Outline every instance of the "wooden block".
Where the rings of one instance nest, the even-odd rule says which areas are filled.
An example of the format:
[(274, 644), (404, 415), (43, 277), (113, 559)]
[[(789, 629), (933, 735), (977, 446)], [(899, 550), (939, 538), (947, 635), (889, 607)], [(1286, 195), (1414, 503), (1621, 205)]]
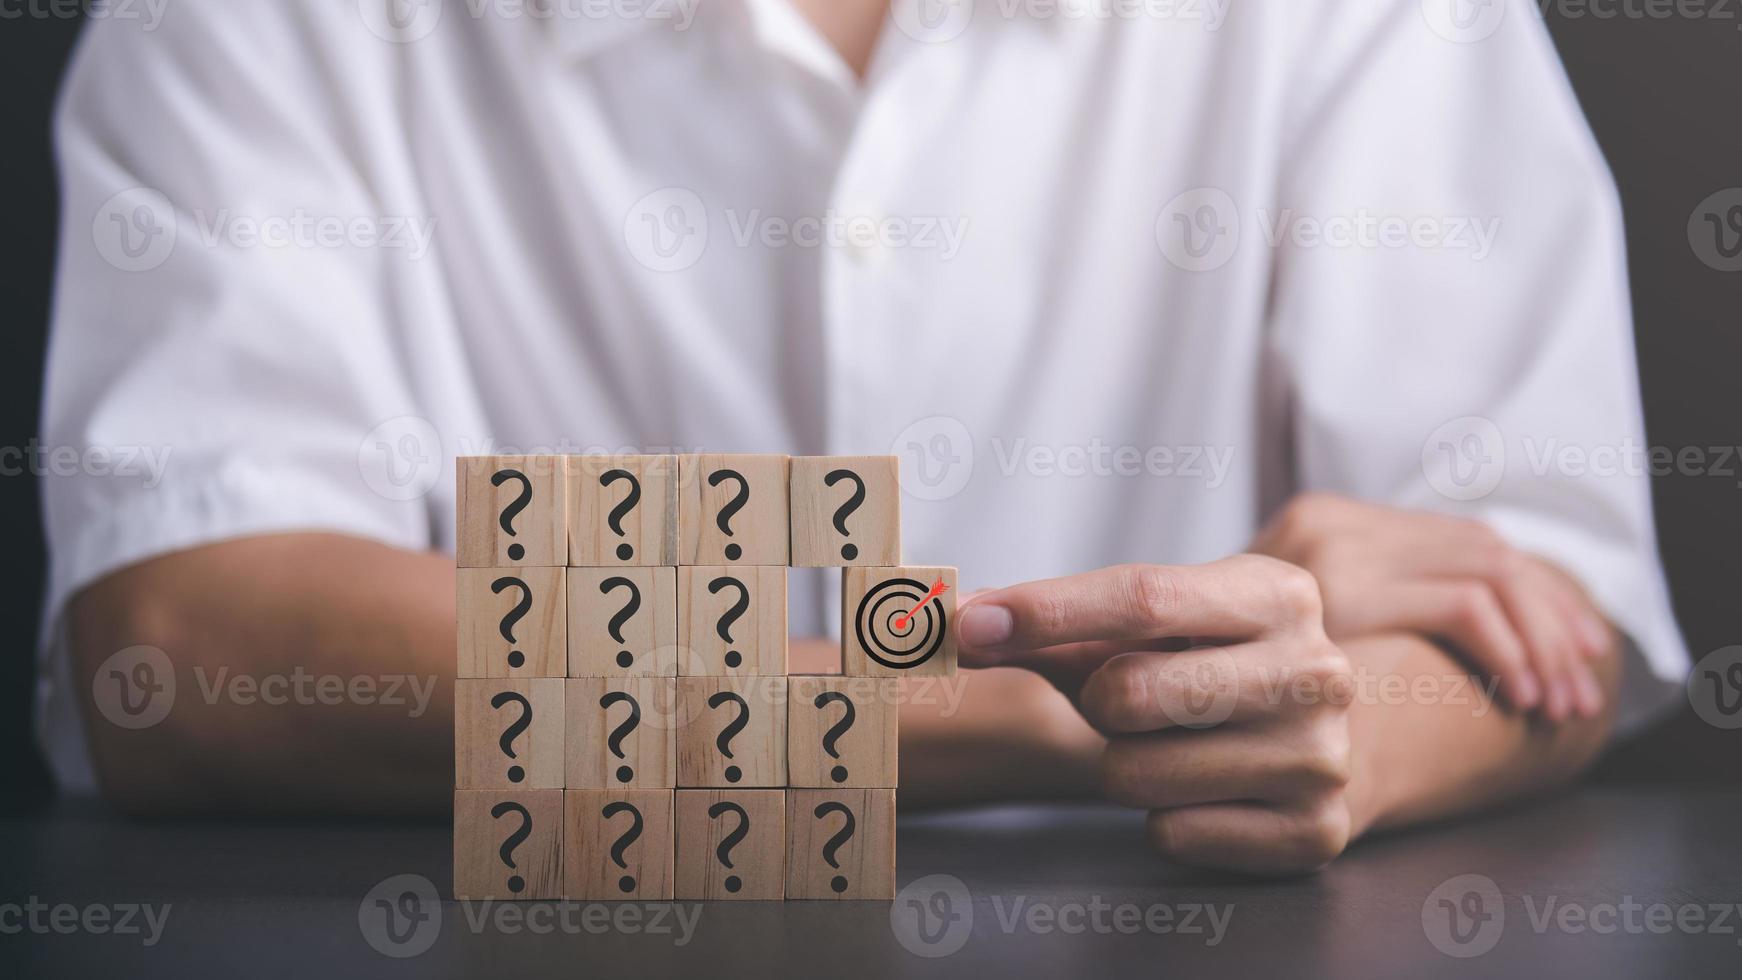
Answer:
[(893, 900), (895, 892), (895, 789), (792, 789), (787, 792), (787, 822), (788, 836), (786, 898), (793, 899)]
[(898, 785), (898, 731), (900, 682), (870, 677), (820, 676), (793, 676), (788, 678), (789, 702), (788, 737), (788, 786), (892, 788)]
[(676, 834), (676, 898), (680, 900), (781, 900), (785, 884), (785, 790), (708, 790), (680, 789), (675, 792)]
[(857, 566), (898, 566), (900, 562), (900, 514), (899, 461), (897, 456), (829, 456), (791, 458), (790, 477), (792, 565), (802, 567)]
[(685, 566), (678, 569), (678, 601), (679, 675), (785, 675), (788, 663), (787, 570), (785, 566), (730, 567), (720, 566)]
[(676, 625), (676, 568), (666, 567), (626, 567), (622, 568), (572, 568), (568, 570), (568, 674), (572, 677), (597, 676), (675, 676), (677, 668)]
[(607, 789), (653, 789), (674, 787), (676, 767), (676, 678), (661, 677), (572, 678), (566, 681), (566, 786), (570, 788)]
[(677, 457), (669, 455), (647, 456), (585, 456), (567, 456), (568, 564), (574, 566), (612, 567), (619, 566), (674, 566), (678, 564)]
[(564, 795), (565, 837), (563, 846), (564, 898), (581, 900), (671, 900), (674, 896), (674, 792), (668, 790), (569, 790)]
[(461, 790), (454, 793), (454, 898), (459, 899), (552, 899), (560, 897), (562, 885), (563, 790)]
[(459, 567), (564, 566), (567, 554), (563, 456), (492, 456), (488, 457), (462, 457), (457, 460), (457, 517), (456, 560)]
[(567, 573), (563, 568), (526, 567), (522, 568), (462, 568), (457, 570), (458, 677), (503, 678), (562, 677), (567, 673), (568, 639), (565, 588)]
[(560, 789), (564, 787), (564, 680), (556, 677), (524, 680), (460, 679), (455, 681), (454, 732), (457, 789)]
[(844, 674), (853, 676), (952, 676), (956, 673), (957, 648), (953, 630), (956, 607), (956, 569), (948, 567), (899, 567), (891, 568), (848, 568), (843, 572), (842, 633)]
[(679, 727), (677, 737), (678, 787), (783, 787), (787, 780), (786, 751), (787, 677), (681, 677), (677, 679)]
[(782, 566), (789, 565), (789, 456), (756, 454), (701, 454), (679, 456), (680, 565), (761, 565)]

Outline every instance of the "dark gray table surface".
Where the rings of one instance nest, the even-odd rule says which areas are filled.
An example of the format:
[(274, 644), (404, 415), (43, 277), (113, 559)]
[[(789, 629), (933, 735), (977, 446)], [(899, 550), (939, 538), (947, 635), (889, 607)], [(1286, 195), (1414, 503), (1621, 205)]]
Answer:
[[(1737, 977), (1742, 969), (1742, 791), (1605, 784), (1468, 822), (1365, 841), (1322, 874), (1276, 882), (1170, 868), (1144, 852), (1139, 815), (1100, 807), (1022, 807), (904, 817), (900, 823), (898, 883), (907, 887), (895, 903), (677, 903), (673, 905), (422, 903), (400, 897), (426, 879), (445, 892), (450, 869), (449, 830), (444, 825), (133, 823), (67, 804), (39, 815), (0, 821), (0, 965), (0, 975), (26, 977), (368, 976), (798, 977), (1417, 976)], [(111, 931), (133, 904), (153, 906), (162, 928), (151, 946), (143, 912), (132, 913), (133, 935)], [(111, 919), (100, 931), (69, 923), (88, 914)], [(1500, 897), (1484, 896), (1467, 874), (1490, 878)], [(387, 918), (375, 899), (415, 915)], [(1447, 908), (1467, 911), (1452, 933)]]

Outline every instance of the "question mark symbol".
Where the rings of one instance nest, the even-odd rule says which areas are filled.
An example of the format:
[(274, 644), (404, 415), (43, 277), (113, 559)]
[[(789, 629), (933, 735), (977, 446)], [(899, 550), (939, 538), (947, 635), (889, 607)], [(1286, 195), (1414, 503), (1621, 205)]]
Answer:
[[(834, 691), (826, 691), (816, 696), (814, 706), (820, 710), (832, 702), (839, 702), (843, 707), (842, 717), (823, 734), (822, 745), (829, 757), (841, 759), (837, 746), (838, 741), (852, 726), (856, 718), (856, 709), (851, 699), (845, 693)], [(848, 769), (843, 765), (836, 765), (831, 771), (831, 778), (838, 783), (845, 782), (848, 777)]]
[[(604, 819), (608, 820), (620, 813), (629, 813), (632, 818), (632, 825), (615, 841), (610, 850), (611, 858), (619, 868), (628, 869), (624, 856), (629, 846), (637, 840), (642, 832), (644, 824), (642, 815), (632, 804), (622, 801), (610, 802), (602, 808), (601, 814)], [(619, 889), (625, 893), (632, 892), (636, 886), (636, 878), (627, 874), (619, 879)]]
[[(728, 759), (734, 758), (730, 745), (731, 740), (747, 726), (749, 719), (749, 706), (743, 697), (732, 691), (721, 691), (710, 697), (707, 702), (708, 708), (717, 709), (724, 704), (733, 703), (738, 707), (737, 716), (722, 729), (716, 740), (717, 747), (723, 756)], [(728, 782), (738, 782), (742, 776), (741, 770), (736, 765), (728, 765), (723, 773)]]
[[(610, 692), (602, 696), (599, 702), (600, 709), (608, 710), (613, 704), (625, 702), (630, 706), (628, 717), (610, 733), (607, 740), (609, 750), (616, 758), (623, 759), (627, 758), (621, 747), (625, 738), (636, 729), (641, 719), (641, 709), (635, 698), (624, 692)], [(627, 783), (631, 781), (634, 775), (632, 767), (624, 765), (617, 768), (616, 777), (620, 782)]]
[[(499, 820), (508, 813), (517, 813), (521, 819), (519, 828), (505, 839), (499, 849), (499, 857), (508, 869), (518, 869), (513, 857), (514, 850), (530, 836), (532, 825), (531, 815), (522, 804), (515, 802), (500, 802), (490, 812), (493, 818)], [(509, 876), (507, 883), (510, 892), (517, 894), (525, 889), (525, 881), (519, 874)]]
[[(851, 537), (845, 521), (864, 503), (866, 496), (865, 484), (862, 478), (852, 470), (838, 469), (827, 474), (824, 478), (825, 485), (831, 488), (843, 480), (850, 480), (854, 486), (854, 492), (844, 504), (836, 510), (833, 516), (833, 523), (838, 532), (845, 537)], [(843, 559), (850, 561), (858, 557), (858, 548), (850, 542), (842, 545), (841, 554)]]
[[(622, 527), (622, 521), (636, 507), (641, 497), (641, 485), (633, 474), (623, 469), (613, 469), (600, 476), (599, 482), (602, 487), (609, 488), (613, 483), (623, 480), (629, 481), (629, 489), (623, 500), (610, 511), (607, 521), (610, 529), (619, 537), (624, 537), (625, 533)], [(617, 558), (622, 561), (628, 561), (633, 557), (634, 549), (628, 542), (619, 545), (616, 550)]]
[[(717, 859), (726, 868), (731, 870), (734, 866), (730, 858), (731, 850), (748, 835), (750, 822), (747, 812), (739, 804), (722, 801), (711, 806), (707, 812), (710, 819), (716, 819), (728, 812), (736, 813), (738, 820), (737, 827), (722, 839), (716, 850)], [(729, 892), (735, 893), (741, 889), (742, 883), (737, 875), (729, 875), (724, 882), (725, 889)]]
[[(629, 579), (619, 576), (613, 576), (600, 583), (600, 593), (606, 595), (619, 588), (628, 588), (631, 593), (627, 602), (610, 620), (607, 629), (612, 638), (619, 644), (626, 643), (621, 629), (635, 614), (641, 606), (641, 595), (635, 583)], [(617, 665), (622, 668), (629, 668), (635, 660), (629, 649), (619, 650), (616, 659)]]
[[(843, 827), (823, 845), (822, 855), (827, 863), (838, 870), (840, 866), (837, 856), (839, 849), (849, 841), (853, 835), (856, 827), (856, 821), (850, 807), (834, 800), (817, 805), (813, 814), (819, 821), (831, 813), (840, 813), (844, 818)], [(831, 881), (831, 889), (838, 894), (846, 890), (849, 883), (845, 875), (835, 875)]]
[[(490, 702), (492, 709), (501, 710), (507, 703), (516, 703), (522, 708), (516, 720), (505, 729), (499, 740), (499, 745), (507, 758), (516, 760), (517, 756), (512, 743), (531, 726), (533, 718), (533, 709), (527, 698), (518, 692), (510, 691), (503, 691), (494, 696)], [(508, 769), (507, 776), (511, 782), (518, 783), (524, 779), (525, 775), (524, 769), (518, 765), (513, 765)]]
[[(517, 532), (513, 526), (513, 520), (531, 504), (533, 496), (532, 483), (526, 475), (518, 470), (504, 469), (495, 473), (491, 478), (492, 485), (499, 488), (508, 480), (518, 480), (521, 485), (521, 492), (501, 512), (498, 523), (504, 532), (511, 537), (517, 536)], [(524, 545), (513, 543), (507, 549), (507, 558), (517, 561), (523, 559), (525, 552)]]
[[(514, 633), (514, 627), (530, 612), (532, 604), (532, 589), (522, 580), (511, 575), (494, 580), (490, 586), (492, 592), (499, 595), (507, 588), (514, 587), (521, 591), (521, 596), (517, 603), (508, 613), (503, 616), (499, 624), (499, 631), (503, 638), (511, 644), (517, 643)], [(507, 657), (507, 662), (511, 668), (520, 668), (526, 659), (521, 651), (511, 649)]]
[[(730, 576), (721, 576), (711, 581), (707, 587), (709, 592), (716, 595), (722, 590), (730, 587), (738, 590), (738, 599), (719, 619), (716, 626), (716, 632), (728, 645), (734, 642), (730, 629), (748, 610), (750, 603), (749, 589), (739, 580)], [(729, 649), (724, 656), (725, 665), (730, 668), (735, 668), (741, 665), (742, 657), (739, 651)]]
[[(730, 526), (730, 519), (744, 508), (748, 502), (750, 494), (749, 484), (742, 474), (734, 470), (725, 469), (712, 472), (707, 479), (709, 485), (716, 488), (726, 480), (736, 481), (738, 489), (734, 497), (723, 506), (717, 515), (716, 523), (721, 532), (731, 538), (734, 533)], [(742, 548), (736, 543), (728, 543), (723, 551), (728, 560), (736, 560), (741, 558)]]

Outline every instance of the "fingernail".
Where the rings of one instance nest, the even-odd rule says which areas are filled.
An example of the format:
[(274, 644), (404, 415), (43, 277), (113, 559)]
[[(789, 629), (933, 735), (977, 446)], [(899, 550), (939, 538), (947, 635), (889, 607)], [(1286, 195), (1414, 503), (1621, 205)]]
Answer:
[(1568, 685), (1564, 678), (1557, 677), (1550, 681), (1547, 697), (1547, 712), (1550, 718), (1557, 722), (1564, 720), (1571, 706), (1572, 696)]
[(1595, 616), (1587, 614), (1577, 617), (1581, 640), (1589, 654), (1593, 656), (1599, 655), (1608, 649), (1610, 642), (1610, 631), (1607, 623)]
[(1577, 683), (1580, 693), (1580, 704), (1583, 714), (1587, 717), (1595, 717), (1601, 712), (1604, 701), (1604, 696), (1601, 688), (1588, 668), (1577, 673)]
[(974, 603), (969, 605), (961, 612), (958, 628), (958, 640), (965, 645), (978, 648), (995, 647), (1008, 641), (1013, 634), (1014, 628), (1013, 616), (1007, 608), (992, 604)]
[(1513, 696), (1518, 708), (1527, 710), (1533, 708), (1540, 702), (1541, 694), (1541, 687), (1533, 674), (1522, 673), (1514, 686)]

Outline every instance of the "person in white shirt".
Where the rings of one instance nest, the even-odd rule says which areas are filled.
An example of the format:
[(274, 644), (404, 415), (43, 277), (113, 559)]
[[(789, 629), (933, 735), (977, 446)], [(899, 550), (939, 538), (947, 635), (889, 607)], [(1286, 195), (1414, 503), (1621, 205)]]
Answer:
[[(90, 24), (67, 80), (57, 127), (65, 215), (47, 382), (46, 441), (163, 460), (148, 477), (113, 467), (56, 483), (45, 504), (53, 557), (39, 689), (44, 744), (65, 786), (101, 790), (129, 812), (435, 810), (452, 784), (447, 701), (412, 719), (371, 702), (258, 704), (211, 692), (213, 676), (452, 676), (454, 456), (514, 452), (756, 451), (902, 454), (906, 559), (959, 566), (969, 598), (957, 624), (968, 667), (961, 698), (904, 707), (903, 804), (1090, 794), (1148, 810), (1154, 846), (1179, 862), (1268, 872), (1318, 867), (1368, 832), (1471, 810), (1574, 778), (1612, 738), (1672, 704), (1687, 661), (1659, 571), (1646, 478), (1564, 465), (1556, 447), (1620, 451), (1643, 442), (1618, 204), (1610, 178), (1529, 0), (1296, 0), (1147, 4), (852, 0), (652, 0), (646, 3), (185, 0), (150, 25), (111, 18)], [(184, 694), (159, 724), (126, 728), (92, 707), (100, 665), (140, 647), (163, 651)], [(828, 668), (835, 597), (826, 576), (793, 575), (794, 670)]]

